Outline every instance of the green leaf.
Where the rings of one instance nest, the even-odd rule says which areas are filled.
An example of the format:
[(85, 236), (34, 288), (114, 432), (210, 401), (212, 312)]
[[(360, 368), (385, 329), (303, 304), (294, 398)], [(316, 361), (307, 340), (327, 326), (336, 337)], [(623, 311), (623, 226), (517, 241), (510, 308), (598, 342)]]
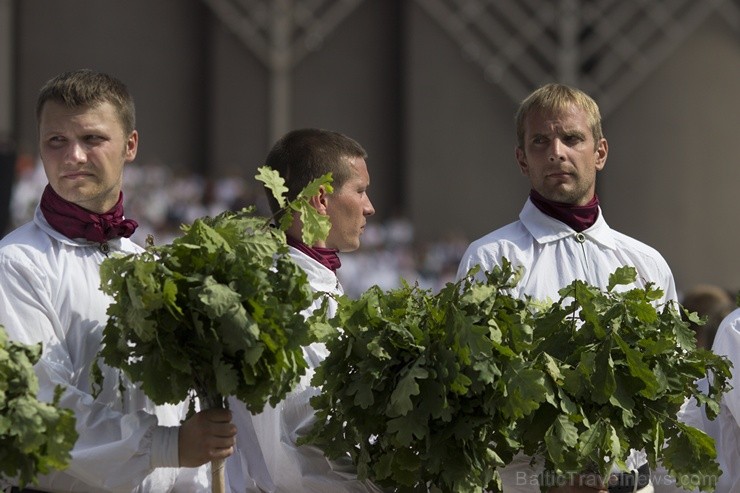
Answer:
[[(679, 430), (677, 435), (671, 438), (663, 451), (663, 463), (671, 474), (677, 479), (677, 483), (686, 489), (697, 487), (701, 487), (702, 491), (714, 491), (716, 480), (721, 473), (719, 467), (715, 461), (716, 453), (713, 439), (701, 431), (678, 422), (676, 424)], [(690, 471), (695, 471), (693, 475), (681, 474), (681, 472)], [(696, 464), (702, 464), (702, 469), (696, 468)]]
[(309, 245), (313, 245), (327, 237), (331, 227), (331, 223), (328, 216), (319, 214), (317, 210), (307, 203), (299, 202), (294, 205), (294, 209), (300, 213), (302, 224), (302, 233), (303, 241)]
[(257, 180), (263, 182), (266, 188), (270, 189), (273, 196), (277, 201), (280, 208), (284, 208), (286, 205), (286, 195), (289, 190), (285, 185), (285, 181), (276, 170), (266, 166), (258, 167), (258, 173), (255, 177)]
[(306, 200), (320, 193), (320, 188), (323, 187), (328, 194), (333, 193), (333, 188), (331, 184), (333, 179), (331, 172), (314, 179), (306, 185), (302, 191), (298, 194), (298, 199), (304, 199)]
[(407, 446), (411, 444), (414, 438), (423, 438), (426, 434), (427, 430), (420, 420), (413, 416), (402, 416), (390, 419), (387, 421), (387, 432), (391, 434), (395, 435), (395, 439), (400, 446)]
[(591, 461), (593, 457), (600, 457), (601, 445), (604, 441), (606, 436), (606, 428), (605, 424), (601, 419), (591, 426), (586, 428), (580, 435), (580, 448), (579, 452), (580, 456), (588, 461)]
[(591, 379), (592, 391), (592, 396), (595, 403), (599, 404), (603, 404), (608, 402), (616, 390), (616, 381), (614, 371), (614, 364), (611, 357), (609, 345), (603, 345), (597, 353), (594, 360), (593, 375)]
[(640, 353), (636, 350), (628, 346), (626, 342), (618, 336), (615, 340), (622, 350), (626, 358), (630, 375), (640, 380), (644, 386), (639, 392), (647, 398), (655, 398), (660, 388), (660, 384), (656, 378), (654, 373), (648, 365), (644, 362)]
[(505, 416), (520, 418), (532, 413), (545, 399), (547, 392), (545, 385), (545, 376), (540, 370), (532, 368), (517, 368), (504, 373), (504, 380), (508, 382), (507, 389), (508, 395), (505, 402), (501, 403), (501, 410)]
[(419, 385), (416, 379), (424, 379), (428, 377), (428, 371), (416, 364), (409, 369), (409, 371), (401, 377), (396, 387), (391, 395), (388, 410), (388, 415), (392, 417), (403, 416), (413, 409), (412, 396), (419, 395), (420, 391)]
[(216, 390), (218, 394), (226, 396), (234, 394), (237, 390), (239, 383), (238, 373), (235, 368), (222, 360), (218, 359), (214, 362)]
[(631, 266), (624, 266), (622, 267), (618, 267), (609, 277), (609, 281), (606, 289), (609, 292), (613, 291), (616, 286), (621, 285), (631, 285), (637, 278), (637, 270)]
[(372, 389), (372, 386), (367, 382), (358, 380), (354, 380), (348, 388), (348, 395), (355, 395), (353, 403), (363, 409), (367, 409), (374, 404), (375, 400)]
[(559, 415), (553, 425), (554, 427), (554, 435), (564, 444), (569, 447), (573, 447), (577, 444), (578, 438), (578, 431), (575, 425), (564, 415)]

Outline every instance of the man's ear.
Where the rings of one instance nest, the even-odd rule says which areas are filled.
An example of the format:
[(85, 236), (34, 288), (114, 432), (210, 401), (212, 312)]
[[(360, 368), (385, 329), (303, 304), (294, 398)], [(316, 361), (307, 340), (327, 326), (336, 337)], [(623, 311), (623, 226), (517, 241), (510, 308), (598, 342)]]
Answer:
[(138, 147), (138, 133), (135, 129), (129, 136), (126, 141), (126, 145), (124, 153), (124, 161), (127, 163), (134, 161), (137, 153)]
[(521, 147), (517, 146), (515, 149), (515, 158), (521, 172), (525, 176), (529, 174), (529, 169), (527, 160), (526, 155), (524, 151)]
[(309, 200), (309, 204), (318, 211), (321, 215), (327, 215), (327, 198), (328, 194), (323, 186), (319, 186), (319, 193), (313, 196)]
[(606, 139), (602, 138), (599, 143), (595, 152), (596, 156), (595, 162), (596, 166), (596, 170), (599, 171), (603, 169), (606, 163), (607, 158), (608, 154), (608, 143)]

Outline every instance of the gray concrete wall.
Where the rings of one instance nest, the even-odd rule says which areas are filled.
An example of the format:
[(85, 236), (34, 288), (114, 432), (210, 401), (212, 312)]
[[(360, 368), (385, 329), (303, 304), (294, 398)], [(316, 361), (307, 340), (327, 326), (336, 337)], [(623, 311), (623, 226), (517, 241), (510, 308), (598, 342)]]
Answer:
[(738, 205), (738, 187), (740, 183), (740, 158), (737, 153), (738, 133), (740, 129), (740, 36), (729, 28), (727, 23), (715, 16), (706, 23), (648, 78), (629, 99), (604, 124), (611, 148), (609, 160), (602, 176), (602, 192), (607, 218), (613, 226), (648, 243), (662, 252), (672, 267), (678, 286), (685, 289), (698, 282), (712, 282), (736, 288), (740, 288), (740, 209)]
[[(400, 187), (397, 176), (400, 165), (398, 161), (400, 139), (398, 65), (396, 50), (398, 43), (397, 0), (377, 0), (361, 4), (356, 11), (325, 38), (317, 51), (310, 52), (292, 68), (290, 96), (291, 103), (290, 128), (319, 127), (342, 132), (358, 140), (368, 150), (373, 198), (379, 211), (393, 210), (400, 195)], [(253, 177), (272, 146), (269, 133), (270, 121), (269, 104), (270, 74), (268, 68), (251, 53), (234, 34), (217, 25), (212, 34), (215, 41), (209, 64), (215, 81), (211, 91), (211, 125), (212, 166), (216, 172)]]
[(204, 158), (201, 144), (204, 133), (204, 50), (207, 45), (202, 24), (210, 12), (199, 0), (66, 0), (62, 1), (24, 0), (17, 3), (18, 17), (17, 107), (19, 124), (18, 141), (22, 151), (33, 152), (36, 147), (35, 99), (39, 89), (46, 80), (63, 71), (86, 67), (109, 72), (125, 81), (134, 96), (137, 106), (137, 124), (140, 135), (140, 160), (158, 159), (176, 166), (198, 167)]
[(521, 175), (514, 159), (515, 133), (513, 127), (513, 117), (516, 106), (500, 89), (485, 80), (479, 67), (461, 57), (461, 50), (424, 11), (415, 6), (409, 19), (408, 85), (405, 89), (408, 108), (406, 126), (408, 149), (409, 184), (407, 189), (411, 199), (411, 216), (421, 237), (438, 237), (450, 230), (473, 238), (515, 220), (529, 187)]

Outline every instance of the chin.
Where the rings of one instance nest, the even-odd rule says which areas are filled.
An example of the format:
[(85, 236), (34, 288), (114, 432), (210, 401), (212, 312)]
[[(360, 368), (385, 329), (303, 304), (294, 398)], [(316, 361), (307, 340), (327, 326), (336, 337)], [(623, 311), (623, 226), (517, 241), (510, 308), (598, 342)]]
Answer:
[(567, 204), (571, 204), (576, 203), (578, 199), (576, 194), (572, 193), (569, 191), (559, 190), (561, 191), (553, 191), (547, 195), (541, 194), (546, 198), (555, 202)]
[(345, 247), (339, 248), (339, 252), (343, 253), (350, 252), (357, 250), (360, 246), (359, 240), (358, 242), (357, 242), (353, 244), (343, 246)]

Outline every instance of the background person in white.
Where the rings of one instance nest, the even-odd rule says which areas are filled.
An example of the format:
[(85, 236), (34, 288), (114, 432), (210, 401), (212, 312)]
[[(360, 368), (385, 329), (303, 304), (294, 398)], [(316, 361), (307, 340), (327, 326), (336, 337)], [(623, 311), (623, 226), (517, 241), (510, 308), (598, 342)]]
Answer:
[[(339, 133), (320, 129), (309, 128), (295, 130), (282, 137), (271, 149), (265, 164), (278, 172), (286, 181), (288, 199), (292, 200), (309, 182), (331, 172), (333, 192), (329, 194), (324, 187), (310, 201), (311, 206), (330, 219), (331, 227), (326, 240), (313, 245), (302, 243), (302, 225), (296, 216), (287, 234), (291, 257), (306, 273), (313, 290), (340, 295), (344, 291), (335, 273), (341, 264), (337, 253), (354, 251), (358, 248), (367, 220), (375, 211), (367, 192), (370, 182), (366, 161), (367, 153), (356, 141)], [(239, 452), (249, 474), (247, 491), (327, 493), (379, 491), (372, 483), (357, 480), (355, 468), (350, 461), (329, 461), (316, 446), (296, 446), (296, 440), (308, 431), (315, 420), (309, 399), (321, 390), (310, 385), (313, 371), (327, 355), (325, 345), (316, 342), (303, 350), (309, 368), (295, 389), (275, 407), (267, 407), (258, 415), (250, 416), (244, 405), (232, 404), (235, 421), (241, 429), (249, 429), (242, 424), (251, 419), (258, 442), (256, 447), (238, 444)], [(279, 207), (268, 189), (267, 195), (274, 213), (278, 212)], [(330, 303), (330, 317), (334, 314), (336, 303)], [(307, 312), (317, 309), (318, 301)]]
[[(682, 421), (703, 431), (714, 439), (717, 452), (717, 458), (722, 474), (717, 480), (716, 491), (720, 493), (735, 493), (740, 492), (740, 307), (725, 317), (718, 327), (712, 348), (713, 353), (726, 356), (734, 364), (731, 370), (732, 376), (729, 382), (733, 388), (723, 396), (719, 414), (716, 419), (710, 421), (702, 408), (697, 407), (696, 401), (692, 399), (685, 404), (679, 416)], [(706, 389), (706, 381), (702, 380), (700, 384)]]
[(98, 354), (110, 299), (100, 291), (99, 266), (109, 252), (133, 253), (142, 250), (128, 239), (137, 223), (123, 218), (121, 186), (124, 166), (135, 159), (139, 140), (135, 127), (134, 102), (123, 83), (109, 75), (84, 69), (60, 74), (48, 82), (40, 92), (37, 105), (40, 156), (49, 182), (32, 221), (11, 232), (0, 243), (0, 324), (4, 325), (11, 339), (27, 344), (43, 343), (43, 355), (35, 367), (40, 383), (39, 397), (50, 401), (57, 384), (65, 389), (60, 405), (74, 410), (78, 437), (68, 469), (43, 476), (36, 488), (51, 492), (149, 491), (158, 493), (170, 491), (208, 491), (209, 476), (205, 467), (196, 467), (232, 454), (236, 430), (226, 410), (203, 411), (181, 424), (188, 406), (156, 406), (124, 377), (125, 391), (119, 392), (119, 371), (104, 367), (104, 387), (98, 398), (91, 395), (90, 369)]
[[(666, 262), (656, 250), (609, 227), (603, 217), (596, 192), (596, 174), (605, 167), (608, 153), (608, 144), (602, 133), (600, 113), (596, 102), (580, 90), (559, 84), (548, 84), (536, 90), (523, 100), (516, 115), (517, 145), (515, 149), (516, 160), (522, 172), (530, 181), (531, 191), (518, 220), (488, 234), (472, 243), (464, 254), (457, 272), (458, 279), (464, 276), (472, 266), (479, 265), (488, 272), (505, 257), (515, 266), (523, 266), (524, 273), (513, 294), (517, 296), (529, 295), (538, 300), (559, 300), (558, 290), (577, 279), (602, 288), (607, 286), (609, 274), (621, 266), (633, 266), (638, 270), (637, 285), (653, 282), (664, 290), (664, 300), (676, 300), (674, 280)], [(502, 473), (505, 492), (540, 492), (537, 478), (542, 466), (529, 467), (530, 458), (519, 455)], [(574, 484), (550, 491), (595, 491), (604, 489), (575, 478)], [(644, 453), (633, 451), (627, 466), (636, 469), (646, 463)]]

